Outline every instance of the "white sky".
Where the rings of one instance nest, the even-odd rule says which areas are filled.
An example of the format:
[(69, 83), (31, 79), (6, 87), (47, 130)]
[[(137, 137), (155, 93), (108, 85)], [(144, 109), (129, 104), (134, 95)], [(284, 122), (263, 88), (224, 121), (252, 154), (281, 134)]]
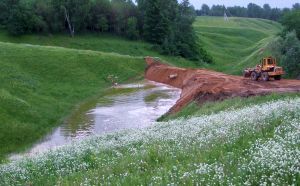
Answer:
[(293, 4), (298, 3), (300, 3), (300, 0), (190, 0), (190, 3), (193, 4), (196, 9), (200, 9), (202, 5), (204, 3), (210, 6), (216, 4), (228, 6), (232, 6), (236, 5), (238, 6), (242, 6), (246, 7), (250, 2), (253, 3), (257, 4), (261, 6), (264, 4), (268, 3), (273, 8), (275, 7), (282, 8), (286, 7), (291, 8)]

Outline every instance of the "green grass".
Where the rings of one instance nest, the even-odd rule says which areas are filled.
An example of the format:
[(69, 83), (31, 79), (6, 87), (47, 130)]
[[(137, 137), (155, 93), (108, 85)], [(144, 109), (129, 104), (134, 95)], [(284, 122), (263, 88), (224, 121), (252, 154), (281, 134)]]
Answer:
[(165, 61), (163, 62), (173, 65), (184, 67), (197, 67), (197, 63), (196, 65), (195, 62), (189, 61), (179, 57), (176, 57), (160, 55), (151, 44), (141, 41), (132, 41), (118, 36), (106, 34), (80, 34), (72, 38), (65, 34), (47, 35), (26, 35), (17, 37), (9, 35), (6, 31), (0, 29), (0, 41), (4, 42), (15, 43), (21, 44), (24, 43), (35, 45), (50, 46), (57, 46), (67, 48), (85, 50), (98, 51), (115, 54), (118, 54), (136, 57), (155, 56)]
[(34, 46), (23, 44), (13, 44), (0, 42), (0, 114), (1, 125), (0, 126), (0, 157), (17, 150), (23, 149), (37, 140), (46, 134), (61, 122), (64, 117), (69, 114), (74, 106), (87, 98), (103, 92), (105, 88), (110, 86), (110, 82), (107, 78), (108, 75), (113, 74), (118, 76), (120, 82), (142, 78), (145, 65), (142, 58), (126, 56), (90, 51), (50, 47)]
[(197, 33), (200, 39), (200, 42), (213, 58), (215, 63), (216, 64), (204, 66), (214, 70), (237, 75), (241, 74), (242, 69), (253, 66), (258, 63), (261, 58), (265, 56), (272, 55), (272, 52), (267, 50), (267, 46), (276, 36), (281, 31), (282, 27), (280, 24), (269, 20), (244, 18), (230, 18), (227, 23), (222, 17), (198, 17), (194, 25)]

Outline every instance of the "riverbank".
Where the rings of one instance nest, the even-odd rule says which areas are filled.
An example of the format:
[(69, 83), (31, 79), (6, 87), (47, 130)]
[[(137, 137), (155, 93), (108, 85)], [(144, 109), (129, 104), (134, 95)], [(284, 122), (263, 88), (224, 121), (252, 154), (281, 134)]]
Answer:
[(194, 101), (200, 104), (212, 101), (224, 101), (222, 100), (238, 97), (260, 96), (275, 93), (300, 93), (300, 80), (282, 80), (278, 81), (274, 80), (266, 82), (261, 80), (257, 81), (253, 81), (249, 78), (245, 78), (241, 76), (228, 75), (223, 73), (205, 69), (191, 69), (174, 67), (164, 64), (152, 57), (146, 57), (147, 68), (146, 69), (145, 77), (150, 80), (170, 85), (182, 89), (181, 97), (175, 105), (171, 108), (170, 112), (174, 114), (179, 111), (190, 103)]
[(118, 55), (100, 52), (70, 49), (57, 47), (48, 47), (20, 44), (0, 43), (0, 78), (1, 82), (0, 93), (0, 118), (1, 122), (0, 147), (0, 161), (9, 153), (25, 150), (31, 145), (58, 125), (62, 123), (65, 116), (69, 115), (75, 105), (95, 95), (99, 95), (106, 88), (111, 86), (111, 81), (108, 77), (113, 75), (118, 77), (118, 82), (123, 82), (134, 81), (143, 77), (145, 65), (142, 58)]
[(12, 154), (9, 159), (13, 161), (26, 157), (30, 157), (45, 152), (59, 148), (62, 146), (83, 140), (91, 136), (109, 134), (124, 130), (145, 128), (151, 126), (159, 117), (167, 112), (176, 102), (179, 99), (181, 90), (161, 84), (144, 80), (133, 84), (126, 84), (115, 86), (106, 90), (100, 95), (78, 106), (70, 116), (57, 128), (45, 136), (38, 142), (34, 144), (32, 148), (28, 149), (26, 153)]
[(257, 185), (265, 183), (272, 183), (276, 185), (295, 184), (299, 183), (299, 172), (297, 168), (299, 161), (299, 137), (300, 103), (299, 97), (282, 99), (239, 109), (226, 109), (218, 113), (185, 119), (181, 118), (168, 122), (158, 123), (148, 128), (118, 132), (113, 134), (96, 136), (90, 138), (38, 156), (20, 160), (12, 163), (0, 166), (0, 185), (56, 185), (96, 185), (100, 183), (111, 185), (137, 185), (144, 183), (158, 185), (166, 185), (172, 183), (178, 185), (212, 184), (227, 185), (241, 185), (246, 183), (250, 185)]

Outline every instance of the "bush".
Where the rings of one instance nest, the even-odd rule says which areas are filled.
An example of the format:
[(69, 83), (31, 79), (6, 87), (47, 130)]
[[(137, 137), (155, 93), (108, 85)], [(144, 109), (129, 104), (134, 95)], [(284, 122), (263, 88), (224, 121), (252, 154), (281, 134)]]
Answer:
[(285, 27), (285, 33), (290, 32), (294, 30), (296, 30), (295, 31), (297, 35), (298, 39), (300, 39), (300, 10), (296, 10), (298, 9), (295, 10), (285, 14), (281, 22)]
[(295, 78), (296, 78), (300, 76), (300, 42), (297, 38), (295, 30), (294, 32), (291, 32), (286, 35), (282, 46), (282, 56), (281, 61), (284, 68), (286, 72), (288, 77)]
[(137, 28), (137, 18), (133, 17), (130, 17), (127, 21), (127, 26), (126, 37), (130, 39), (134, 40), (138, 39), (139, 35)]
[(21, 35), (26, 33), (37, 32), (43, 31), (46, 30), (46, 24), (42, 19), (42, 18), (38, 16), (33, 13), (33, 9), (24, 5), (20, 3), (20, 4), (14, 6), (9, 17), (8, 16), (7, 27), (8, 31), (13, 35)]

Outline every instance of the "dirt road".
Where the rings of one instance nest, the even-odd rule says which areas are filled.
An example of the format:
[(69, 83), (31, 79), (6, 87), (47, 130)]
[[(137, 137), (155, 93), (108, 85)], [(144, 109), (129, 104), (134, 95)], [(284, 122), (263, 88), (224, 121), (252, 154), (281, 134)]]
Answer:
[(183, 107), (194, 100), (201, 104), (208, 101), (216, 101), (234, 97), (246, 97), (258, 95), (266, 95), (275, 92), (279, 93), (294, 92), (300, 92), (300, 80), (291, 80), (269, 81), (268, 82), (260, 81), (256, 82), (246, 78), (239, 76), (228, 75), (221, 73), (205, 69), (188, 69), (173, 67), (159, 62), (150, 57), (145, 57), (148, 66), (145, 73), (145, 77), (150, 80), (170, 85), (182, 89), (181, 97), (171, 109), (170, 112), (178, 112)]

